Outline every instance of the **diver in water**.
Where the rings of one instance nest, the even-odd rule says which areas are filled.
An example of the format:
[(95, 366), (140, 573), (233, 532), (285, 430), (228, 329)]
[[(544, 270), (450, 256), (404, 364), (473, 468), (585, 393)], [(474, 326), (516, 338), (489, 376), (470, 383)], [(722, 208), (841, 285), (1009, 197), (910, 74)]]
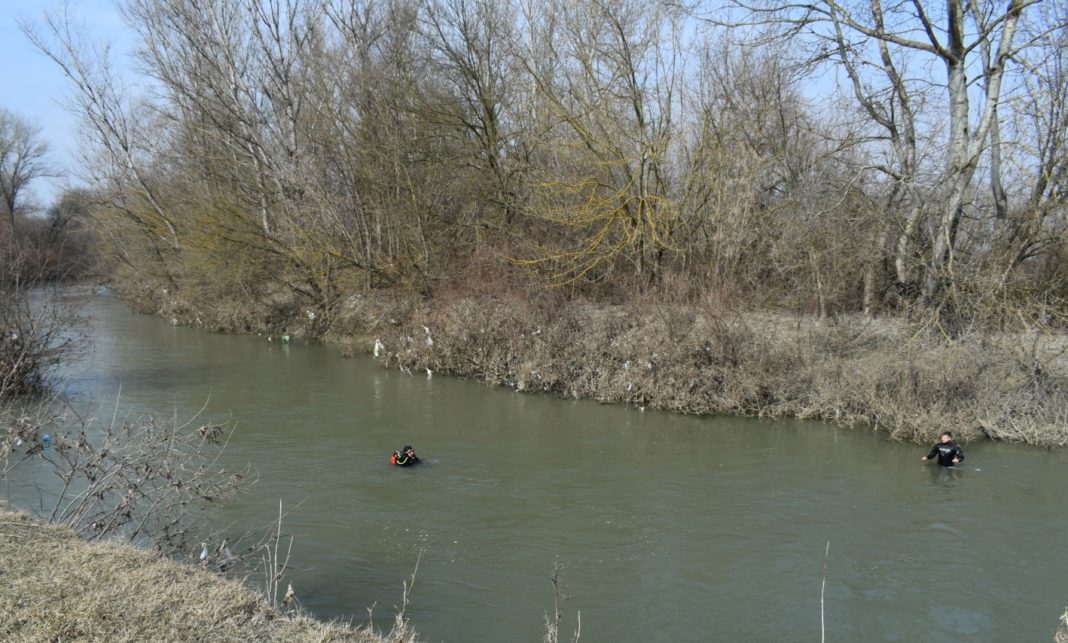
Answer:
[(940, 437), (940, 442), (934, 445), (929, 453), (920, 460), (925, 461), (937, 457), (937, 461), (940, 466), (947, 467), (951, 467), (963, 461), (964, 455), (960, 446), (953, 442), (953, 437), (951, 431), (944, 431)]
[(407, 444), (401, 451), (393, 453), (390, 459), (391, 464), (398, 466), (410, 466), (421, 463), (421, 461), (416, 455), (413, 448)]

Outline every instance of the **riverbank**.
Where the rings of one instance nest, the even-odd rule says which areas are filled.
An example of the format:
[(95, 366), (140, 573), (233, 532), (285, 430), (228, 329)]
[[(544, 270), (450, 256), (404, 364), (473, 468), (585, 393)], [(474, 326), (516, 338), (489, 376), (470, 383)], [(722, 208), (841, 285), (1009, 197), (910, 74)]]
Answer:
[[(448, 641), (469, 638), (465, 604), (493, 604), (504, 631), (530, 631), (530, 606), (546, 604), (543, 577), (557, 542), (569, 543), (562, 555), (579, 590), (569, 609), (580, 609), (588, 632), (669, 632), (678, 637), (709, 630), (745, 637), (746, 623), (761, 622), (749, 604), (771, 605), (777, 616), (762, 632), (792, 632), (791, 622), (812, 625), (811, 562), (822, 554), (827, 537), (849, 545), (854, 555), (835, 554), (828, 587), (883, 588), (884, 573), (869, 575), (873, 561), (896, 579), (876, 611), (866, 612), (862, 593), (838, 594), (832, 605), (847, 632), (867, 631), (876, 620), (903, 639), (921, 640), (916, 624), (943, 616), (973, 632), (996, 630), (1008, 641), (1018, 625), (1033, 640), (1049, 640), (1063, 605), (1056, 576), (1031, 563), (1056, 522), (1042, 529), (1015, 530), (1013, 524), (1043, 525), (1064, 497), (1055, 483), (1063, 454), (979, 444), (967, 472), (948, 477), (920, 466), (917, 451), (862, 430), (836, 430), (805, 423), (692, 418), (529, 396), (439, 377), (432, 381), (387, 370), (367, 359), (339, 360), (335, 346), (268, 343), (263, 336), (227, 337), (164, 325), (155, 318), (130, 313), (116, 297), (85, 300), (95, 346), (92, 359), (71, 365), (72, 382), (98, 376), (102, 384), (81, 391), (94, 396), (119, 382), (132, 382), (123, 400), (153, 408), (196, 398), (210, 377), (214, 409), (241, 422), (233, 460), (254, 462), (268, 486), (258, 485), (225, 514), (240, 524), (262, 523), (262, 508), (282, 497), (289, 503), (306, 494), (310, 462), (315, 489), (349, 488), (352, 495), (318, 494), (297, 515), (300, 586), (317, 613), (335, 616), (374, 602), (389, 604), (397, 574), (428, 541), (434, 549), (426, 560), (444, 584), (425, 572), (417, 596), (420, 628)], [(382, 470), (382, 457), (403, 435), (444, 464), (415, 472)], [(915, 577), (948, 550), (968, 553), (955, 566), (968, 571), (933, 590)], [(626, 589), (629, 580), (649, 569), (667, 570), (653, 579), (660, 588), (647, 597)], [(706, 611), (687, 606), (668, 571), (686, 576), (685, 595), (718, 596)], [(960, 499), (962, 508), (948, 524), (935, 520), (939, 500)], [(984, 596), (1022, 585), (1029, 590), (993, 609)], [(801, 579), (790, 591), (778, 590), (782, 568)], [(582, 578), (603, 579), (611, 594)], [(515, 549), (515, 533), (534, 546)], [(608, 549), (617, 553), (605, 564), (599, 560)], [(752, 542), (741, 555), (731, 546)], [(472, 594), (454, 592), (456, 586), (472, 587)]]
[(158, 314), (172, 323), (197, 325), (213, 331), (320, 338), (339, 345), (346, 354), (372, 353), (381, 364), (417, 375), (450, 374), (517, 389), (690, 414), (726, 414), (814, 419), (887, 431), (895, 439), (926, 444), (948, 427), (962, 440), (992, 439), (1048, 447), (1068, 445), (1068, 342), (1054, 333), (1030, 332), (1002, 334), (971, 330), (949, 334), (937, 325), (921, 326), (896, 318), (870, 320), (859, 316), (828, 319), (778, 314), (736, 313), (712, 303), (670, 306), (640, 301), (625, 305), (592, 304), (539, 293), (532, 296), (462, 295), (429, 299), (395, 295), (351, 295), (329, 311), (305, 308), (295, 298), (279, 294), (243, 304), (183, 300), (181, 296), (144, 285), (120, 290), (120, 295), (140, 311)]
[(295, 613), (281, 613), (241, 584), (196, 567), (155, 557), (150, 553), (117, 543), (86, 543), (69, 529), (43, 524), (0, 506), (0, 591), (4, 598), (0, 616), (0, 639), (7, 641), (59, 641), (84, 640), (131, 641), (337, 641), (365, 643), (415, 640), (413, 635), (385, 637), (367, 628), (323, 622)]

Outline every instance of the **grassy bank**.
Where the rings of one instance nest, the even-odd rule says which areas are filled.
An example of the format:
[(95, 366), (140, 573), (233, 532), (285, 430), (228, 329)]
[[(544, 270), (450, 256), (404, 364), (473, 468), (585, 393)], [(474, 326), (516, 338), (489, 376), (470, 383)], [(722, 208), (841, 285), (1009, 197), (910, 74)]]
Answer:
[(244, 304), (183, 301), (174, 297), (133, 297), (139, 308), (178, 323), (198, 324), (212, 330), (322, 336), (350, 353), (377, 352), (380, 363), (416, 374), (454, 374), (516, 389), (694, 414), (731, 414), (814, 419), (886, 430), (896, 439), (926, 443), (948, 428), (964, 440), (994, 439), (1048, 447), (1068, 445), (1068, 341), (1057, 333), (1029, 331), (1006, 333), (925, 326), (896, 318), (870, 320), (858, 316), (819, 320), (813, 317), (731, 312), (712, 305), (672, 305), (636, 302), (625, 305), (594, 304), (551, 297), (441, 296), (431, 299), (353, 295), (328, 312), (305, 310), (293, 300), (278, 296)]
[(238, 582), (227, 580), (196, 567), (163, 560), (129, 546), (113, 543), (85, 543), (68, 529), (40, 524), (0, 505), (0, 641), (61, 641), (84, 640), (135, 641), (344, 641), (374, 643), (384, 641), (413, 641), (411, 634), (385, 637), (367, 628), (317, 621), (302, 615), (280, 613)]

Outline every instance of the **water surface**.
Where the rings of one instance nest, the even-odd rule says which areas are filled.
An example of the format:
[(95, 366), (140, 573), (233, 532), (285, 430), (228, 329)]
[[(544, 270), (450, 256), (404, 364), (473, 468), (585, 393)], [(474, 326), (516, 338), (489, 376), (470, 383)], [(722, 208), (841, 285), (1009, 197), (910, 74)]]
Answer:
[[(90, 353), (68, 371), (69, 391), (79, 399), (114, 400), (121, 387), (121, 406), (188, 415), (207, 403), (208, 418), (238, 422), (226, 456), (232, 466), (248, 462), (259, 472), (260, 481), (215, 516), (220, 525), (238, 529), (272, 521), (280, 499), (290, 511), (284, 530), (295, 538), (289, 578), (304, 606), (319, 616), (364, 618), (370, 605), (384, 624), (401, 598), (402, 583), (420, 560), (409, 616), (427, 641), (539, 641), (554, 598), (549, 580), (554, 560), (561, 560), (566, 591), (564, 630), (569, 632), (581, 611), (583, 641), (819, 641), (824, 552), (830, 541), (824, 601), (828, 641), (980, 641), (1049, 640), (1068, 599), (1067, 454), (994, 444), (966, 445), (966, 466), (951, 472), (920, 464), (924, 449), (893, 443), (870, 431), (791, 421), (688, 417), (521, 394), (468, 381), (383, 370), (369, 358), (342, 359), (335, 348), (297, 343), (286, 346), (265, 337), (212, 335), (129, 312), (112, 297), (85, 298), (93, 339)], [(409, 469), (390, 468), (387, 455), (405, 444), (413, 444), (427, 465)]]

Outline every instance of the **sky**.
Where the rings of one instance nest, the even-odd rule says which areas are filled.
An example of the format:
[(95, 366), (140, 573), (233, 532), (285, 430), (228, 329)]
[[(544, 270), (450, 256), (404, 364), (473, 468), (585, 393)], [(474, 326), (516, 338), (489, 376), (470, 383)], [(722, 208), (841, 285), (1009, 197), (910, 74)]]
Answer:
[[(52, 161), (65, 176), (38, 180), (31, 187), (35, 200), (46, 207), (58, 197), (65, 185), (76, 182), (78, 131), (77, 119), (64, 108), (65, 96), (69, 95), (69, 86), (58, 67), (34, 49), (20, 29), (17, 21), (24, 20), (39, 22), (47, 10), (57, 10), (62, 6), (59, 0), (0, 0), (0, 106), (30, 120), (41, 128), (41, 136), (50, 144)], [(74, 13), (94, 38), (107, 38), (118, 49), (130, 41), (129, 31), (125, 26), (113, 0), (70, 0)]]

